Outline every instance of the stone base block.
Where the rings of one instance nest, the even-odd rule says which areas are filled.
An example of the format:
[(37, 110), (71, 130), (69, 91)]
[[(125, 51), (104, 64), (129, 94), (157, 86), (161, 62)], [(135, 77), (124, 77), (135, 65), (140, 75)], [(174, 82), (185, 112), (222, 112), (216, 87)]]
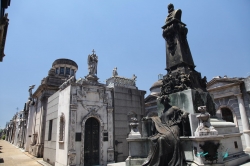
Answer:
[[(186, 159), (189, 163), (192, 166), (211, 166), (209, 165), (218, 166), (237, 166), (248, 161), (249, 159), (249, 155), (243, 151), (242, 145), (240, 137), (242, 133), (231, 133), (233, 134), (228, 134), (215, 136), (191, 137), (181, 137), (181, 144), (183, 148), (185, 155)], [(216, 150), (214, 152), (214, 149), (218, 149)]]
[(249, 160), (249, 155), (243, 154), (241, 154), (243, 155), (235, 156), (232, 158), (228, 160), (225, 160), (223, 164), (222, 163), (218, 164), (219, 163), (207, 164), (201, 164), (194, 162), (189, 162), (187, 163), (191, 166), (212, 166), (210, 165), (215, 166), (238, 166), (245, 163), (245, 162)]
[(146, 138), (127, 138), (127, 140), (129, 144), (129, 156), (131, 156), (133, 158), (142, 158), (147, 157), (149, 150), (148, 139)]
[(126, 159), (125, 163), (126, 161), (126, 166), (141, 166), (144, 162), (146, 159), (147, 158), (133, 158), (130, 156)]

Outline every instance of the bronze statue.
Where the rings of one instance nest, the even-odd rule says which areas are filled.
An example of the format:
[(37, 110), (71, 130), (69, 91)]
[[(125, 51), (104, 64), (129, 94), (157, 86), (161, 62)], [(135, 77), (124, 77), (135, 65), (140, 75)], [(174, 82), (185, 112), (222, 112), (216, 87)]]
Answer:
[(180, 137), (183, 133), (182, 129), (183, 129), (182, 123), (187, 121), (188, 117), (188, 113), (175, 106), (171, 106), (169, 103), (169, 99), (167, 95), (162, 95), (159, 100), (164, 105), (165, 109), (160, 117), (156, 116), (150, 117), (153, 123), (155, 134), (149, 137), (151, 141), (152, 145), (148, 156), (146, 160), (142, 165), (145, 166), (186, 166), (185, 158), (184, 153), (180, 144)]

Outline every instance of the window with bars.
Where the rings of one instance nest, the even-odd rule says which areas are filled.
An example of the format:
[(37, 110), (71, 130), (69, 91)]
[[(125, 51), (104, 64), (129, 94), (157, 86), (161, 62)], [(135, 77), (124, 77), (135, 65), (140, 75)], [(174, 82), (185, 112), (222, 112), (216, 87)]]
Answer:
[(65, 127), (65, 117), (63, 112), (61, 116), (60, 115), (60, 119), (59, 134), (59, 141), (62, 142), (64, 141), (64, 137)]
[(49, 130), (48, 137), (48, 141), (51, 141), (52, 133), (52, 128), (53, 120), (50, 120), (49, 123)]

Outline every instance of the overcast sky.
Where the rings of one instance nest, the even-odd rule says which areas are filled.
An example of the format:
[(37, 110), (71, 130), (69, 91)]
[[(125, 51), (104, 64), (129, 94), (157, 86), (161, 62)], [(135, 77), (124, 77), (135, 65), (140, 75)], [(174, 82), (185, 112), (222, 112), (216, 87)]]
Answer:
[[(161, 0), (154, 1), (143, 0), (21, 0), (12, 0), (10, 6), (6, 11), (9, 15), (9, 25), (5, 48), (6, 55), (0, 65), (1, 76), (0, 89), (0, 128), (4, 127), (6, 122), (10, 120), (16, 112), (22, 110), (24, 105), (28, 98), (28, 85), (36, 84), (35, 90), (40, 84), (42, 79), (47, 76), (53, 62), (59, 58), (67, 58), (75, 61), (78, 65), (77, 78), (86, 76), (88, 72), (87, 65), (87, 57), (94, 48), (99, 59), (98, 66), (98, 76), (101, 83), (111, 76), (114, 67), (118, 67), (118, 75), (130, 78), (134, 73), (137, 77), (137, 88), (148, 91), (145, 97), (149, 94), (149, 89), (157, 79), (158, 74), (166, 74), (165, 42), (162, 36), (162, 27), (168, 14), (167, 6), (171, 1)], [(203, 76), (207, 76), (209, 82), (214, 76), (243, 77), (250, 75), (249, 65), (250, 61), (250, 0), (235, 1), (221, 0), (194, 1), (181, 0), (172, 2), (176, 9), (182, 9), (182, 22), (187, 23), (188, 33), (187, 37), (196, 68)]]

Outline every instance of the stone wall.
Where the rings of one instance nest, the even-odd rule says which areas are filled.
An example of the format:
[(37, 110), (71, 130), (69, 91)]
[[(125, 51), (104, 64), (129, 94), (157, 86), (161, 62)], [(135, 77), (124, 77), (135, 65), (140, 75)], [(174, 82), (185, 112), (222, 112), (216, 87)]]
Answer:
[[(129, 128), (128, 117), (128, 113), (132, 112), (132, 111), (137, 114), (138, 121), (140, 122), (140, 121), (142, 117), (145, 113), (144, 103), (144, 99), (145, 91), (143, 91), (136, 89), (131, 89), (123, 87), (119, 87), (115, 86), (114, 89), (113, 95), (114, 95), (113, 99), (114, 103), (114, 140), (116, 144), (115, 147), (116, 162), (120, 162), (125, 161), (129, 154), (128, 153), (128, 143), (126, 140), (130, 131)], [(139, 129), (141, 133), (141, 123)]]
[[(68, 159), (67, 154), (68, 156), (68, 149), (69, 139), (68, 135), (69, 131), (70, 130), (69, 125), (65, 125), (65, 131), (64, 129), (65, 135), (64, 142), (59, 144), (59, 137), (56, 138), (57, 141), (56, 146), (56, 161), (55, 165), (67, 165)], [(65, 124), (69, 124), (70, 114), (69, 116), (70, 100), (70, 94), (71, 86), (69, 86), (62, 91), (60, 91), (58, 107), (58, 115), (60, 115), (63, 113), (64, 113), (65, 119)], [(57, 127), (57, 133), (59, 133), (59, 127)], [(59, 126), (59, 121), (57, 121), (57, 126)]]
[[(59, 91), (58, 91), (48, 99), (47, 113), (46, 118), (45, 136), (44, 143), (44, 149), (43, 160), (53, 165), (55, 165), (56, 146), (56, 140), (58, 136), (57, 129), (58, 111), (59, 93)], [(49, 121), (52, 120), (52, 131), (51, 140), (48, 140), (49, 128)]]

